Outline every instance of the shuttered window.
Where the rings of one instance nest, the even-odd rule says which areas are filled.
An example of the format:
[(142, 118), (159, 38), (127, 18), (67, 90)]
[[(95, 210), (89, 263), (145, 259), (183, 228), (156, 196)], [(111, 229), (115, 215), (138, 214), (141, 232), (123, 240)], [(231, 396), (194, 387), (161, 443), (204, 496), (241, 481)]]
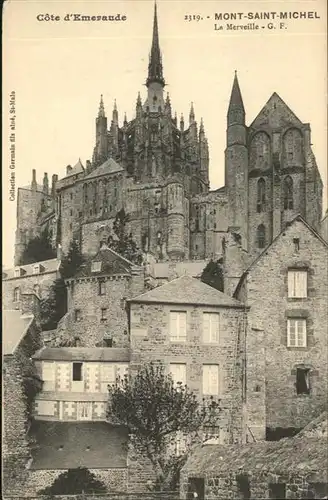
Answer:
[(92, 420), (92, 403), (90, 402), (78, 402), (77, 405), (77, 420)]
[(172, 363), (174, 364), (170, 364), (170, 373), (172, 377), (174, 384), (179, 387), (181, 385), (186, 385), (186, 364), (182, 364)]
[(107, 393), (108, 391), (108, 385), (110, 384), (114, 384), (115, 382), (115, 366), (116, 365), (107, 363), (108, 364), (102, 364), (100, 368), (100, 375), (101, 383), (100, 381), (101, 392), (103, 393)]
[(36, 405), (37, 407), (37, 413), (38, 415), (47, 416), (54, 416), (55, 412), (55, 402), (53, 401), (38, 400)]
[(43, 391), (54, 391), (55, 389), (55, 363), (42, 361), (42, 379), (44, 383), (43, 384)]
[(209, 365), (203, 365), (203, 394), (206, 395), (218, 395), (219, 391), (219, 366), (217, 365), (207, 364)]
[(179, 342), (185, 342), (187, 335), (186, 329), (187, 319), (187, 313), (183, 311), (170, 311), (170, 340), (174, 342), (174, 341)]
[(288, 270), (288, 298), (307, 298), (307, 270)]
[(300, 318), (291, 318), (287, 320), (287, 347), (305, 347), (307, 346), (306, 323), (306, 319)]
[(217, 313), (203, 313), (203, 342), (206, 343), (218, 343), (219, 341), (219, 314)]

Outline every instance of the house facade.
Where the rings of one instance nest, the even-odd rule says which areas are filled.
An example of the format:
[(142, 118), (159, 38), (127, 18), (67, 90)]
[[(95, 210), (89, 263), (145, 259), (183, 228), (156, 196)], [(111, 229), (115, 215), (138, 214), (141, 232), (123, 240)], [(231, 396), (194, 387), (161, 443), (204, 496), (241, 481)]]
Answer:
[(235, 297), (246, 302), (249, 307), (248, 321), (249, 327), (246, 345), (247, 394), (248, 424), (257, 437), (265, 436), (264, 428), (269, 434), (286, 435), (287, 430), (299, 430), (324, 409), (327, 399), (327, 327), (326, 320), (328, 313), (328, 244), (298, 215), (245, 272), (235, 292)]

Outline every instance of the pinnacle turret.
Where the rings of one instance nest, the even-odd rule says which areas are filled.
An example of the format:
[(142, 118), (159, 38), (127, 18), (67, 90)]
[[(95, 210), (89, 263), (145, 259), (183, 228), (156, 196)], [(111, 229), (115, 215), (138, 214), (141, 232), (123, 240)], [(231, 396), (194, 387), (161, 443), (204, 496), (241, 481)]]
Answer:
[(154, 11), (153, 32), (152, 43), (149, 62), (148, 71), (148, 75), (146, 83), (147, 87), (153, 82), (157, 82), (165, 86), (165, 81), (163, 75), (163, 71), (161, 53), (159, 45), (158, 25), (157, 16), (157, 5), (155, 1)]
[(116, 100), (115, 98), (114, 103), (112, 117), (113, 122), (118, 123), (118, 112), (117, 107)]
[(195, 114), (193, 104), (193, 102), (191, 102), (191, 104), (189, 116), (189, 124), (192, 124), (195, 120)]
[(103, 96), (101, 93), (100, 100), (99, 109), (98, 113), (98, 117), (105, 117), (105, 112), (104, 107)]

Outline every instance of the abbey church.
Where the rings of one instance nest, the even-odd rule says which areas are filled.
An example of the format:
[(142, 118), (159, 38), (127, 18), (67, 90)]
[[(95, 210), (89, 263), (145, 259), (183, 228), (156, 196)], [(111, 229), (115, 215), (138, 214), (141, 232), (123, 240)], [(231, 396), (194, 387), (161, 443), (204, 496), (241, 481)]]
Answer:
[(22, 253), (29, 239), (48, 226), (51, 231), (54, 247), (60, 243), (65, 254), (72, 239), (79, 241), (83, 254), (92, 255), (98, 251), (100, 243), (110, 235), (113, 219), (122, 207), (128, 215), (130, 229), (140, 249), (152, 255), (158, 261), (203, 260), (220, 257), (226, 234), (232, 231), (239, 235), (243, 250), (247, 251), (250, 260), (264, 249), (279, 233), (286, 223), (299, 213), (314, 229), (319, 230), (322, 213), (322, 181), (311, 146), (311, 132), (309, 123), (302, 123), (275, 92), (249, 126), (245, 121), (245, 109), (237, 75), (234, 76), (226, 122), (225, 185), (217, 190), (210, 190), (209, 176), (209, 151), (204, 122), (197, 123), (192, 103), (188, 119), (173, 114), (169, 95), (165, 90), (165, 79), (159, 40), (158, 20), (155, 6), (151, 51), (146, 82), (147, 94), (144, 101), (138, 93), (134, 119), (120, 124), (116, 102), (109, 123), (101, 96), (96, 124), (96, 142), (91, 161), (87, 160), (84, 166), (80, 159), (74, 167), (67, 166), (66, 176), (60, 180), (53, 174), (51, 188), (46, 173), (42, 185), (37, 184), (34, 170), (31, 185), (18, 190), (18, 214), (16, 240), (15, 263), (19, 264)]

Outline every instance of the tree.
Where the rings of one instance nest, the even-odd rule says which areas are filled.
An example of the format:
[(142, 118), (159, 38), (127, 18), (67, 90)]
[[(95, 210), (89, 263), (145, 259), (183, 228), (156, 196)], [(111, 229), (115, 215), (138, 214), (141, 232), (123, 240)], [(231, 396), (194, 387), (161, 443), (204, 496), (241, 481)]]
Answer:
[(114, 221), (113, 225), (113, 229), (114, 235), (110, 235), (108, 239), (108, 245), (116, 252), (132, 262), (139, 265), (142, 263), (142, 253), (139, 249), (135, 241), (133, 240), (132, 233), (127, 233), (126, 226), (129, 219), (127, 213), (126, 215), (124, 209), (121, 209), (117, 214)]
[(73, 276), (84, 261), (78, 245), (76, 241), (72, 239), (67, 255), (62, 257), (60, 269), (61, 278), (56, 279), (50, 289), (48, 298), (42, 300), (40, 305), (41, 311), (41, 322), (44, 330), (51, 330), (56, 328), (59, 321), (67, 311), (67, 290), (64, 280)]
[[(182, 384), (175, 384), (171, 376), (166, 374), (163, 366), (151, 363), (142, 367), (135, 376), (117, 380), (115, 384), (109, 387), (109, 398), (108, 417), (118, 423), (127, 427), (136, 452), (150, 461), (156, 478), (154, 488), (161, 491), (176, 489), (180, 470), (184, 464), (191, 447), (199, 438), (199, 432), (203, 425), (213, 425), (218, 415), (218, 402), (213, 399), (200, 403), (195, 394)], [(185, 450), (177, 456), (175, 444), (178, 436), (185, 436)]]
[(223, 270), (221, 264), (221, 258), (219, 261), (215, 261), (211, 260), (206, 266), (203, 271), (201, 277), (201, 281), (218, 290), (222, 292), (224, 291), (224, 279)]
[(66, 256), (62, 259), (60, 268), (60, 272), (63, 279), (71, 278), (82, 264), (84, 260), (80, 251), (79, 245), (78, 245), (77, 241), (73, 239), (70, 244), (68, 252)]
[(50, 288), (49, 292), (49, 296), (45, 299), (41, 300), (40, 306), (41, 320), (42, 330), (51, 330), (56, 329), (59, 321), (64, 315), (67, 311), (67, 291), (65, 283), (62, 278), (57, 278), (54, 282)]
[(49, 486), (38, 492), (39, 495), (72, 495), (84, 493), (106, 493), (107, 489), (104, 483), (98, 480), (94, 474), (90, 472), (87, 468), (80, 467), (73, 469), (68, 469), (68, 471), (61, 474), (57, 477), (51, 486)]
[(41, 234), (41, 235), (31, 239), (25, 248), (21, 258), (20, 265), (24, 265), (51, 259), (56, 257), (56, 251), (52, 248), (51, 241), (51, 236), (47, 227), (46, 228)]

